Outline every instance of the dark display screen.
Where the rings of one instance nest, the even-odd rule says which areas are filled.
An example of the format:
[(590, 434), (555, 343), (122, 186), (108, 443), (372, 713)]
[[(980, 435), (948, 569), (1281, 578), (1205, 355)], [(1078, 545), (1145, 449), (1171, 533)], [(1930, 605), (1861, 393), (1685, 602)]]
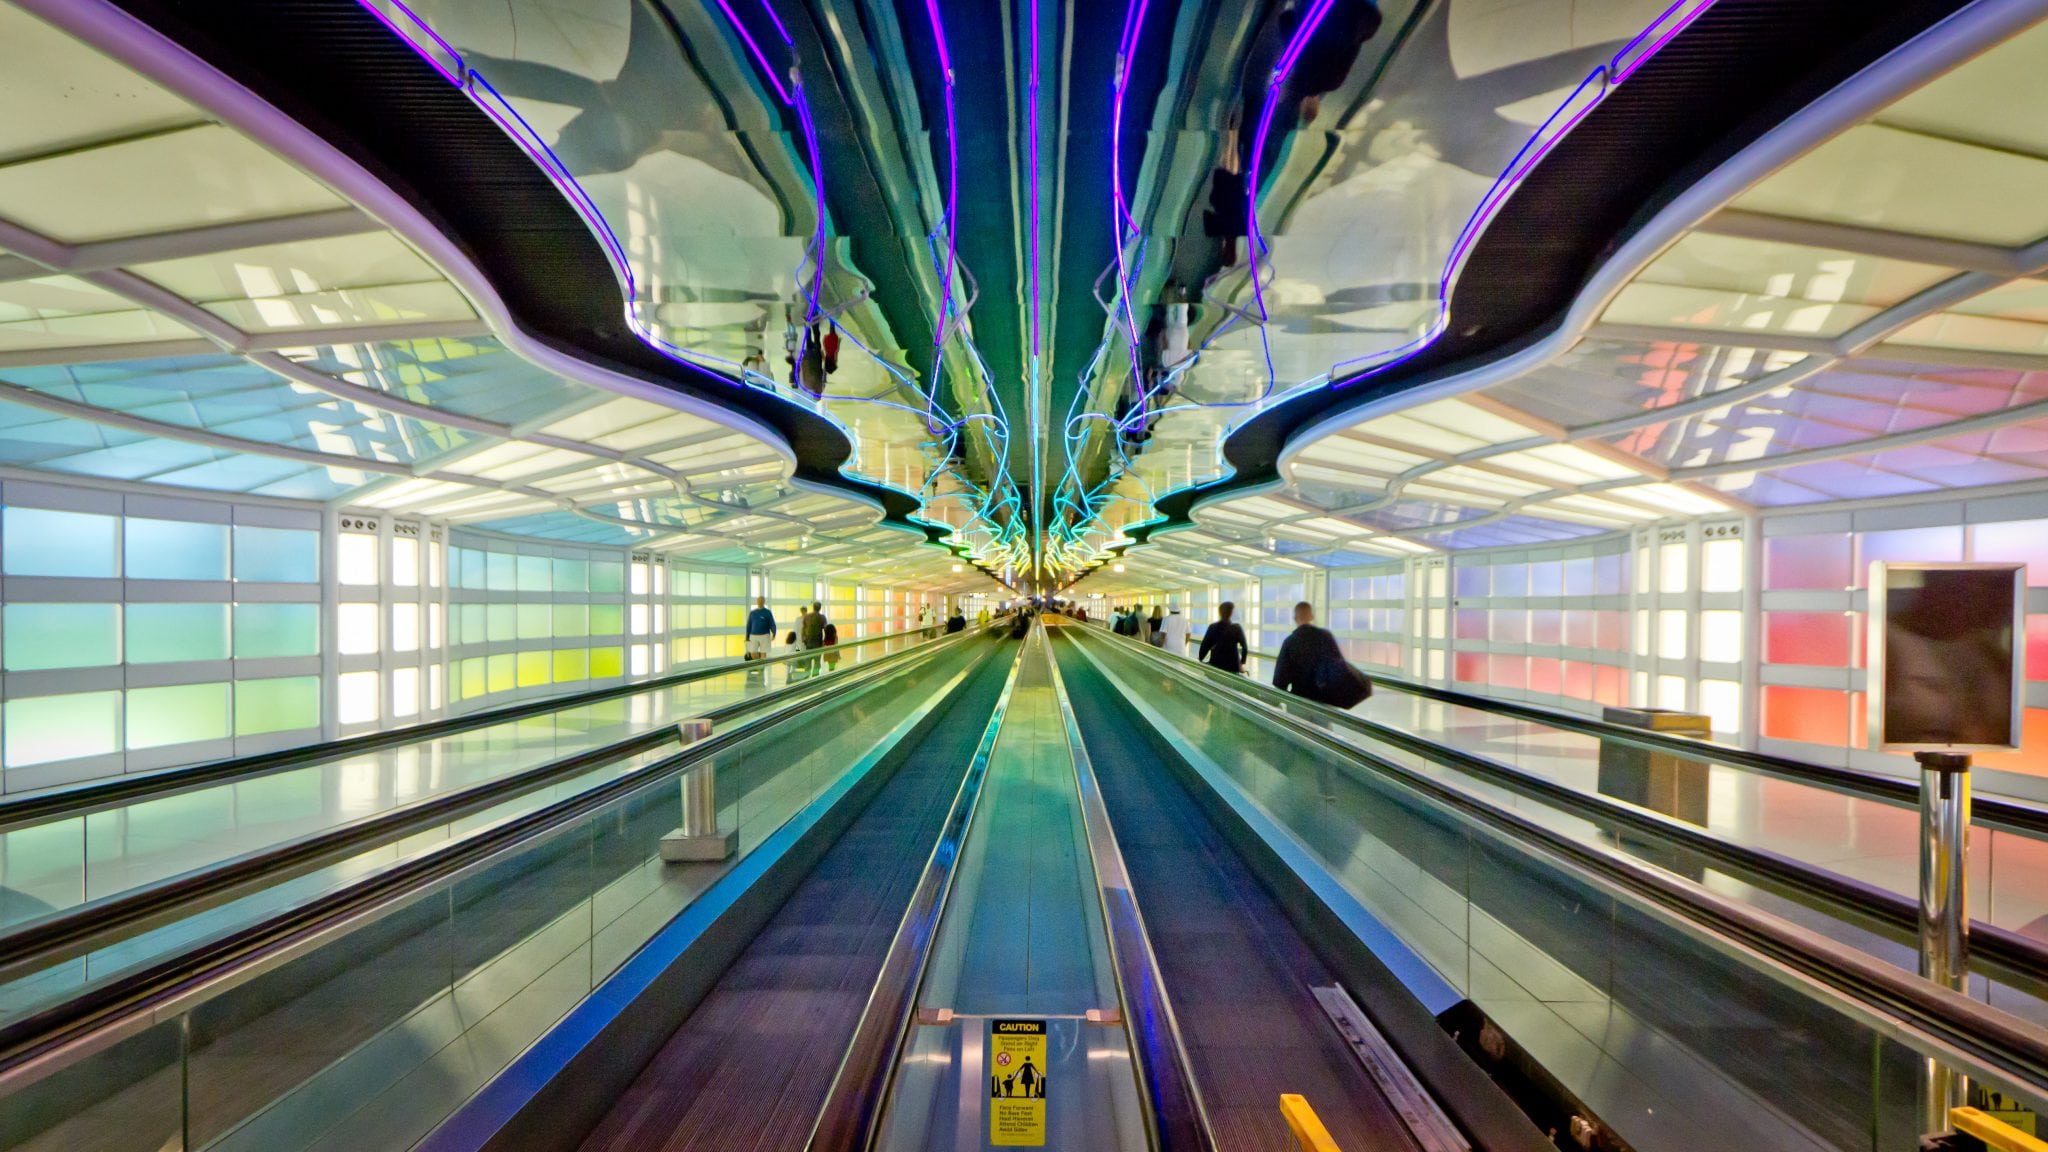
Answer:
[(2014, 629), (2017, 580), (2010, 568), (1936, 568), (1888, 567), (1885, 571), (1883, 686), (1881, 741), (1884, 745), (2005, 747), (2014, 744)]

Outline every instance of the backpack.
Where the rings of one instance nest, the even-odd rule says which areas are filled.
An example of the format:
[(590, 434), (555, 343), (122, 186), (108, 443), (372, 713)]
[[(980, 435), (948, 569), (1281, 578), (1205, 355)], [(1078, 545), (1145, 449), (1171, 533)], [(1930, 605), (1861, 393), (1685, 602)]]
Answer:
[(825, 646), (833, 646), (839, 643), (837, 630), (835, 624), (828, 622), (825, 626), (823, 636)]
[(1372, 695), (1372, 684), (1367, 676), (1342, 658), (1333, 654), (1319, 661), (1312, 675), (1313, 699), (1326, 705), (1349, 710)]

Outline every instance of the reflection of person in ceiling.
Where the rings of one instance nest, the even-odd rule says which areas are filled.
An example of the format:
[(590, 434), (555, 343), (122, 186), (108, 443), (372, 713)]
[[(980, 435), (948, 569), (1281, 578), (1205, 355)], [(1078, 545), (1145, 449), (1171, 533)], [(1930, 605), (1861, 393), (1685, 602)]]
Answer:
[(627, 171), (645, 156), (666, 150), (686, 155), (740, 179), (758, 178), (738, 148), (705, 148), (704, 139), (724, 136), (736, 128), (700, 73), (674, 24), (645, 0), (626, 0), (630, 21), (625, 55), (612, 79), (598, 80), (558, 66), (465, 50), (464, 60), (504, 95), (579, 108), (550, 144), (572, 174), (581, 177)]
[(1885, 660), (1885, 736), (1891, 743), (1922, 744), (1999, 745), (2008, 742), (2011, 727), (2012, 623), (2009, 573), (1977, 570), (1933, 570), (1917, 573), (1895, 573), (1893, 578), (1919, 576), (1918, 589), (1891, 588)]

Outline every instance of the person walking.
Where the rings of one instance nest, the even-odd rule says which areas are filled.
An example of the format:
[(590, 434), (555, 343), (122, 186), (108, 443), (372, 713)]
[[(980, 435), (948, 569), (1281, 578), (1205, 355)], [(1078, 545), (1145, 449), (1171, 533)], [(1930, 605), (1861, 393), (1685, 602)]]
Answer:
[(956, 606), (946, 622), (945, 631), (948, 636), (966, 630), (967, 622), (961, 609)]
[(1177, 602), (1169, 602), (1167, 615), (1161, 625), (1162, 638), (1159, 642), (1160, 646), (1169, 652), (1177, 655), (1184, 654), (1190, 626), (1187, 616), (1183, 615)]
[(1250, 651), (1242, 627), (1233, 620), (1235, 602), (1225, 601), (1218, 606), (1218, 618), (1205, 631), (1198, 650), (1198, 660), (1224, 671), (1241, 674)]
[(920, 608), (918, 620), (924, 638), (931, 638), (934, 634), (935, 614), (931, 604), (926, 604)]
[(1151, 615), (1145, 622), (1141, 639), (1155, 647), (1164, 647), (1164, 632), (1165, 620), (1163, 607), (1154, 604)]
[(990, 626), (992, 619), (992, 615), (988, 607), (985, 604), (979, 611), (977, 617), (977, 626), (979, 630), (986, 631)]
[(1349, 709), (1371, 695), (1371, 681), (1347, 662), (1333, 634), (1315, 625), (1313, 607), (1308, 601), (1300, 601), (1294, 608), (1295, 630), (1284, 640), (1275, 664), (1273, 686), (1299, 696), (1340, 709)]
[(772, 611), (766, 605), (765, 597), (757, 597), (756, 606), (747, 614), (744, 636), (744, 659), (750, 661), (765, 659), (773, 642), (776, 624)]

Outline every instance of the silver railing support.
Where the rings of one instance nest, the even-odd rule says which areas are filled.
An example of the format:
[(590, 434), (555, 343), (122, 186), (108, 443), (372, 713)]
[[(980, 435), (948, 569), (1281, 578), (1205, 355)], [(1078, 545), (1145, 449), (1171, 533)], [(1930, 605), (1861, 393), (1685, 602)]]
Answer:
[[(736, 849), (737, 829), (721, 833), (718, 827), (718, 811), (715, 789), (715, 760), (706, 759), (680, 775), (681, 825), (661, 839), (660, 854), (665, 862), (718, 862), (729, 858)], [(686, 746), (711, 736), (712, 722), (706, 718), (680, 722), (677, 726), (678, 740)]]
[[(1967, 992), (1968, 974), (1967, 840), (1971, 817), (1970, 756), (1944, 752), (1919, 752), (1914, 755), (1921, 769), (1919, 960), (1920, 975), (1936, 983), (1959, 992)], [(1950, 1110), (1967, 1104), (1968, 1080), (1959, 1071), (1931, 1057), (1925, 1061), (1923, 1131), (1936, 1134), (1950, 1129)]]

